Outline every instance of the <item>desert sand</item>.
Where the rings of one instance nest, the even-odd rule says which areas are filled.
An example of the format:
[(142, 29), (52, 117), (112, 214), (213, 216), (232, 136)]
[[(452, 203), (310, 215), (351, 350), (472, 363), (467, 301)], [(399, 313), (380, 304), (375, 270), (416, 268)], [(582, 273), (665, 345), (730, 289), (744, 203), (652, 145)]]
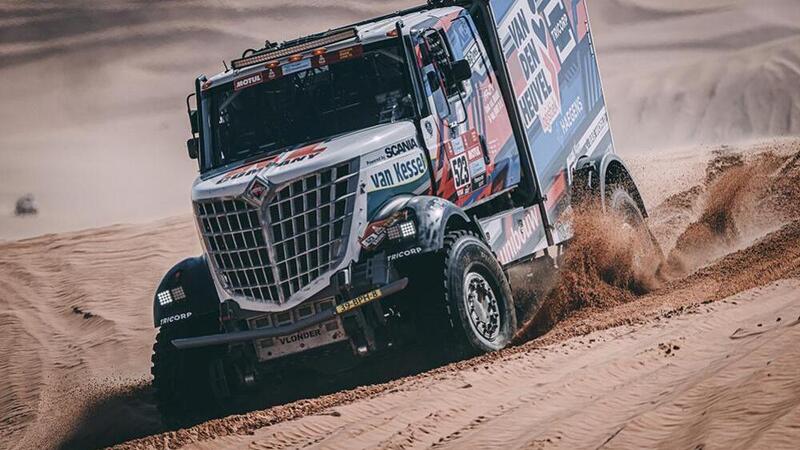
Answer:
[[(190, 217), (39, 237), (0, 245), (0, 318), (4, 332), (0, 345), (0, 379), (9, 380), (0, 400), (1, 448), (81, 448), (120, 444), (122, 448), (294, 448), (308, 445), (323, 448), (485, 447), (542, 448), (677, 446), (683, 448), (789, 448), (800, 435), (796, 420), (800, 405), (798, 342), (800, 303), (800, 140), (779, 140), (746, 147), (721, 147), (711, 152), (693, 183), (667, 187), (669, 196), (651, 211), (650, 223), (675, 273), (660, 275), (655, 287), (641, 294), (605, 274), (610, 269), (627, 274), (625, 258), (608, 261), (601, 256), (621, 250), (614, 230), (588, 235), (568, 250), (561, 280), (549, 305), (520, 331), (517, 347), (410, 376), (163, 433), (148, 385), (150, 348), (154, 335), (150, 316), (152, 287), (174, 260), (199, 251)], [(716, 213), (721, 198), (725, 225), (709, 227), (708, 216)], [(657, 168), (638, 176), (657, 176)]]
[[(219, 436), (178, 437), (174, 442), (184, 448), (315, 448), (338, 449), (365, 448), (693, 448), (795, 448), (800, 416), (800, 380), (797, 376), (800, 332), (800, 280), (777, 282), (709, 306), (695, 306), (671, 320), (653, 320), (645, 326), (624, 326), (593, 333), (542, 348), (521, 349), (487, 361), (472, 361), (467, 366), (398, 383), (389, 390), (351, 402), (324, 408), (269, 426), (257, 426), (271, 421), (270, 412), (244, 417), (232, 435), (220, 429)], [(172, 444), (168, 436), (140, 442), (143, 446)], [(205, 433), (217, 433), (216, 424), (208, 424)]]
[[(183, 100), (195, 73), (217, 71), (226, 60), (266, 38), (290, 37), (416, 3), (315, 2), (301, 8), (289, 2), (163, 2), (146, 6), (118, 1), (101, 4), (10, 2), (0, 5), (0, 73), (3, 77), (0, 123), (0, 355), (0, 448), (92, 448), (115, 445), (125, 448), (483, 448), (795, 448), (800, 435), (800, 136), (800, 4), (793, 0), (739, 1), (595, 0), (589, 4), (617, 148), (630, 163), (650, 211), (649, 223), (666, 256), (660, 273), (623, 264), (609, 273), (603, 254), (625, 255), (614, 233), (588, 234), (572, 252), (542, 314), (527, 321), (516, 346), (498, 353), (399, 378), (198, 424), (185, 430), (166, 430), (159, 421), (149, 387), (153, 289), (164, 272), (178, 260), (201, 252), (189, 211), (189, 187), (197, 169), (185, 156), (186, 127)], [(36, 196), (43, 212), (35, 218), (12, 217), (13, 201), (28, 191)], [(630, 289), (627, 279), (644, 282), (645, 290)]]

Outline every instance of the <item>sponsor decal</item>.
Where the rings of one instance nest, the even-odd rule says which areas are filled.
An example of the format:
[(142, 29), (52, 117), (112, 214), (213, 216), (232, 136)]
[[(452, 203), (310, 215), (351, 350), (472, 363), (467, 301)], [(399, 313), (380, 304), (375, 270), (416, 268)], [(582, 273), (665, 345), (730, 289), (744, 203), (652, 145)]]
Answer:
[(584, 155), (591, 156), (594, 152), (602, 139), (609, 130), (609, 123), (605, 108), (603, 108), (595, 118), (585, 133), (574, 147), (573, 152), (579, 155)]
[(387, 168), (380, 170), (368, 176), (367, 192), (372, 192), (388, 188), (404, 185), (420, 179), (427, 172), (427, 165), (421, 152), (414, 154), (400, 157)]
[(395, 261), (414, 255), (420, 254), (422, 251), (422, 247), (416, 247), (408, 249), (402, 251), (391, 254), (387, 256), (387, 261), (390, 262)]
[(483, 172), (473, 177), (471, 187), (473, 191), (477, 190), (486, 185), (487, 181), (487, 176), (485, 172)]
[(412, 138), (401, 142), (397, 143), (385, 148), (384, 151), (387, 157), (392, 157), (397, 156), (418, 147), (416, 139)]
[(421, 122), (424, 126), (426, 133), (423, 134), (424, 145), (428, 152), (430, 160), (436, 168), (436, 163), (439, 157), (439, 143), (440, 145), (438, 128), (434, 123), (434, 116), (429, 116), (422, 119)]
[(369, 223), (366, 228), (362, 237), (359, 241), (362, 247), (367, 250), (377, 247), (386, 237), (386, 230), (397, 222), (408, 218), (408, 214), (404, 212), (393, 214), (385, 219)]
[(382, 226), (372, 227), (372, 229), (359, 241), (362, 248), (363, 248), (368, 250), (374, 248), (380, 244), (384, 240), (386, 236), (386, 228)]
[(233, 170), (227, 173), (215, 183), (221, 184), (229, 181), (256, 174), (262, 170), (274, 167), (283, 167), (300, 161), (312, 159), (326, 150), (326, 147), (319, 146), (319, 142), (294, 150), (288, 151), (278, 156), (274, 156)]
[(288, 75), (310, 69), (312, 67), (312, 63), (311, 59), (301, 59), (303, 60), (292, 62), (286, 63), (281, 66), (284, 75)]
[[(602, 139), (609, 131), (609, 122), (605, 107), (603, 107), (582, 136), (575, 144), (567, 157), (566, 163), (568, 169), (572, 169), (578, 158), (585, 155), (590, 156), (595, 152)], [(569, 170), (570, 175), (571, 177), (571, 170)]]
[(390, 217), (383, 220), (369, 223), (365, 230), (363, 237), (359, 241), (362, 247), (367, 250), (377, 247), (386, 237), (386, 229), (395, 222), (395, 217)]
[(486, 166), (484, 161), (482, 157), (469, 163), (469, 171), (472, 177), (471, 180), (471, 190), (475, 191), (486, 184)]
[(321, 336), (321, 329), (317, 328), (311, 330), (301, 331), (292, 335), (280, 337), (277, 338), (278, 342), (283, 345), (297, 342), (312, 338)]
[(515, 91), (522, 116), (526, 129), (530, 128), (538, 117), (540, 121), (542, 128), (546, 133), (551, 133), (554, 122), (560, 113), (560, 102), (554, 84), (555, 73), (550, 72), (555, 70), (555, 63), (551, 61), (547, 47), (548, 31), (546, 22), (538, 12), (531, 10), (531, 2), (515, 2), (516, 10), (507, 16), (512, 19), (503, 24), (503, 46), (513, 46), (521, 69), (523, 79), (513, 81), (524, 83), (524, 88)]
[(376, 289), (356, 297), (341, 304), (336, 307), (336, 313), (341, 314), (354, 309), (377, 299), (381, 297), (382, 293), (380, 289)]
[(582, 99), (579, 95), (575, 99), (570, 106), (558, 121), (559, 127), (562, 133), (562, 135), (567, 136), (575, 123), (582, 119), (584, 110)]
[(535, 208), (529, 208), (521, 219), (511, 216), (512, 225), (515, 221), (517, 226), (506, 230), (506, 241), (497, 252), (498, 260), (503, 264), (513, 261), (529, 240), (540, 232), (540, 224), (538, 212)]
[(364, 237), (358, 240), (359, 243), (363, 249), (368, 250), (375, 248), (386, 238), (386, 229), (395, 222), (394, 217), (389, 217), (389, 218), (375, 222), (371, 222), (364, 231)]
[(419, 147), (415, 138), (410, 138), (403, 141), (398, 142), (388, 146), (383, 149), (374, 151), (368, 154), (364, 158), (365, 166), (368, 167), (388, 160), (393, 157), (401, 155), (409, 151)]
[(452, 140), (451, 141), (451, 146), (453, 154), (457, 155), (463, 153), (465, 149), (464, 144), (464, 143), (461, 137), (459, 137)]
[(576, 43), (566, 10), (564, 6), (560, 0), (550, 0), (548, 4), (543, 8), (543, 13), (547, 23), (549, 33), (553, 43), (554, 43), (561, 63), (565, 61), (575, 47)]
[(477, 44), (477, 41), (472, 40), (470, 36), (467, 40), (472, 42), (470, 46), (464, 51), (464, 56), (465, 58), (476, 73), (482, 77), (486, 74), (486, 68), (483, 63), (480, 49)]
[(369, 167), (387, 160), (386, 156), (381, 149), (377, 151), (372, 152), (364, 157), (364, 163), (366, 167)]
[(326, 147), (318, 146), (320, 144), (314, 144), (284, 153), (285, 156), (278, 161), (274, 163), (274, 166), (281, 167), (289, 165), (300, 161), (309, 160), (314, 158), (326, 150)]
[(257, 85), (265, 81), (265, 77), (263, 73), (257, 73), (252, 75), (241, 78), (235, 80), (233, 86), (235, 92), (239, 90)]
[(340, 50), (336, 52), (337, 60), (346, 60), (355, 58), (359, 57), (363, 55), (363, 47), (359, 45)]
[(247, 165), (233, 170), (227, 173), (215, 183), (220, 184), (243, 177), (249, 176), (257, 173), (261, 170), (270, 166), (278, 157), (270, 157), (270, 158)]
[(472, 147), (474, 148), (470, 148), (467, 154), (469, 161), (474, 161), (478, 160), (483, 161), (483, 155), (480, 148), (478, 147)]
[(160, 325), (163, 325), (187, 319), (191, 317), (193, 313), (189, 312), (184, 312), (186, 313), (175, 314), (175, 315), (163, 318), (160, 321)]

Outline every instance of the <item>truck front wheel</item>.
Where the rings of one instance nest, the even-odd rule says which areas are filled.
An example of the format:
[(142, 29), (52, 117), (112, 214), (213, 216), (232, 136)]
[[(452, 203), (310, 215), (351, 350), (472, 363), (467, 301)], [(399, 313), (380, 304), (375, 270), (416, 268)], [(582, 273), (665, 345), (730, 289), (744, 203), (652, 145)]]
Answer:
[(218, 413), (221, 407), (217, 387), (214, 381), (215, 367), (218, 351), (213, 348), (207, 348), (187, 350), (179, 350), (170, 342), (174, 339), (200, 333), (188, 333), (184, 330), (162, 326), (157, 335), (153, 349), (151, 373), (153, 377), (153, 385), (155, 400), (165, 426), (172, 428), (187, 425), (210, 417)]
[(443, 295), (449, 318), (452, 338), (447, 352), (449, 356), (458, 358), (495, 351), (504, 348), (511, 342), (517, 326), (511, 289), (501, 266), (487, 245), (474, 234), (467, 231), (454, 231), (446, 235), (442, 251), (444, 258)]

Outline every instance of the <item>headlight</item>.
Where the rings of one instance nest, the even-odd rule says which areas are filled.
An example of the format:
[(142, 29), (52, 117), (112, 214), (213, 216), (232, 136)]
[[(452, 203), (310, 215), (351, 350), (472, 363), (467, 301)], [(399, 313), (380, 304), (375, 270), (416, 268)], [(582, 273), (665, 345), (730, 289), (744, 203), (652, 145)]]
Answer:
[(390, 215), (389, 217), (369, 223), (365, 230), (364, 234), (359, 241), (362, 247), (367, 250), (372, 250), (378, 247), (384, 240), (395, 241), (404, 240), (415, 237), (417, 230), (411, 214), (406, 210), (401, 210)]
[(160, 306), (165, 306), (173, 302), (173, 299), (171, 294), (170, 291), (166, 290), (157, 293), (157, 296), (159, 303)]
[(406, 220), (393, 225), (387, 229), (387, 236), (389, 240), (401, 240), (413, 237), (416, 233), (416, 226), (412, 220)]
[(157, 293), (157, 298), (160, 306), (165, 306), (170, 304), (174, 301), (179, 301), (185, 299), (186, 297), (184, 290), (181, 285), (170, 290), (161, 291)]
[(186, 296), (182, 286), (178, 286), (178, 287), (171, 289), (171, 293), (173, 297), (176, 301), (182, 300), (186, 298)]

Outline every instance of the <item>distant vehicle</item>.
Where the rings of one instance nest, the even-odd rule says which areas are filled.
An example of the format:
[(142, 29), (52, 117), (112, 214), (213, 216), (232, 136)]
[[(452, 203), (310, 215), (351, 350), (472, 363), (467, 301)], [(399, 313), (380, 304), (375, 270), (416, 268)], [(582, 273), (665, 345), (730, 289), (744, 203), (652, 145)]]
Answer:
[(29, 215), (33, 215), (38, 214), (38, 207), (36, 203), (32, 194), (26, 194), (18, 199), (15, 205), (15, 215), (20, 216)]
[(192, 188), (192, 200), (205, 255), (181, 261), (163, 277), (154, 299), (154, 325), (160, 329), (154, 349), (152, 373), (160, 410), (169, 419), (206, 403), (220, 404), (248, 387), (290, 379), (297, 368), (336, 372), (355, 367), (361, 359), (406, 342), (417, 342), (456, 358), (502, 349), (510, 343), (518, 323), (506, 269), (519, 262), (552, 255), (572, 237), (569, 216), (576, 187), (622, 213), (632, 225), (643, 228), (646, 211), (639, 192), (623, 161), (615, 154), (584, 0), (478, 0), (442, 1), (247, 52), (222, 74), (196, 78), (195, 91), (187, 100), (192, 131), (188, 155), (198, 161), (200, 173)]

